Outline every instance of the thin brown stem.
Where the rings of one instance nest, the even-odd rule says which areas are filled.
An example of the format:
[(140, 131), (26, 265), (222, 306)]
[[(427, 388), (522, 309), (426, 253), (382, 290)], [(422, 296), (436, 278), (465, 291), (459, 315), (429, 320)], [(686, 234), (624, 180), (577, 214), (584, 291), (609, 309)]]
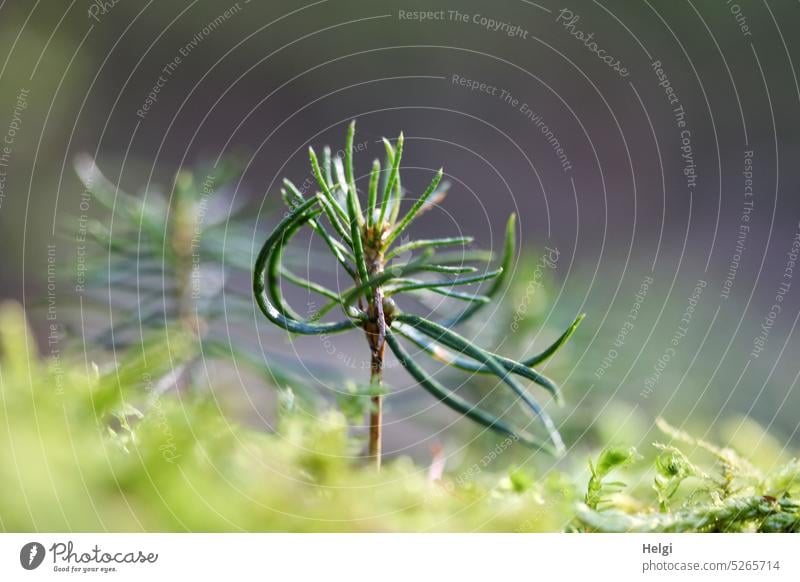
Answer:
[[(371, 366), (370, 383), (375, 390), (379, 391), (382, 384), (383, 366), (385, 347), (385, 335), (386, 325), (383, 310), (383, 299), (381, 290), (375, 290), (373, 300), (369, 308), (370, 320), (366, 330), (371, 352)], [(381, 463), (382, 429), (382, 395), (374, 394), (371, 398), (371, 404), (369, 428), (369, 457), (379, 471)]]
[[(380, 470), (381, 462), (382, 436), (382, 396), (376, 395), (371, 397), (370, 423), (369, 432), (369, 458), (378, 471)], [(380, 378), (376, 381), (373, 379), (374, 384), (380, 385)]]
[[(382, 382), (385, 346), (385, 337), (387, 324), (383, 307), (383, 290), (378, 286), (373, 292), (367, 311), (369, 316), (365, 330), (371, 353), (370, 378), (370, 383), (375, 392), (371, 399), (369, 426), (369, 435), (368, 456), (378, 471), (381, 465), (382, 433), (382, 397), (380, 393)], [(383, 271), (383, 257), (379, 252), (370, 256), (368, 267), (370, 277)]]

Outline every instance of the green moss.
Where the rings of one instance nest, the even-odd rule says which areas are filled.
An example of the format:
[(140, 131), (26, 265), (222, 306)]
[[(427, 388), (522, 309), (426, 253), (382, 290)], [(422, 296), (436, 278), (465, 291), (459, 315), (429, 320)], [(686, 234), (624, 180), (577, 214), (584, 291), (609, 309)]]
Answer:
[[(761, 458), (757, 469), (738, 452), (697, 440), (662, 423), (666, 441), (638, 454), (628, 447), (607, 447), (592, 464), (588, 493), (584, 473), (566, 468), (540, 474), (526, 464), (507, 471), (499, 459), (468, 474), (452, 465), (440, 478), (406, 458), (392, 459), (377, 473), (363, 463), (342, 412), (328, 411), (312, 417), (295, 409), (288, 397), (272, 434), (238, 425), (211, 397), (154, 393), (141, 377), (163, 377), (170, 357), (143, 357), (140, 348), (119, 355), (119, 369), (67, 361), (42, 360), (37, 354), (20, 308), (7, 304), (0, 312), (0, 481), (5, 486), (0, 501), (0, 529), (8, 531), (60, 530), (81, 531), (565, 531), (799, 531), (800, 464), (795, 460)], [(181, 348), (180, 339), (167, 345), (152, 337), (147, 354)]]

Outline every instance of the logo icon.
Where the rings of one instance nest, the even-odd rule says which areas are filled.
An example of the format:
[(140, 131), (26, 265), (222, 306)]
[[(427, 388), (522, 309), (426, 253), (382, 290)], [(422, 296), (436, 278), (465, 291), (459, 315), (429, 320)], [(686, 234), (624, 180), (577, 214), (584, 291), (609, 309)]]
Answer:
[(29, 542), (23, 546), (20, 552), (20, 562), (23, 568), (27, 570), (33, 570), (40, 566), (44, 559), (46, 552), (44, 546), (37, 542)]

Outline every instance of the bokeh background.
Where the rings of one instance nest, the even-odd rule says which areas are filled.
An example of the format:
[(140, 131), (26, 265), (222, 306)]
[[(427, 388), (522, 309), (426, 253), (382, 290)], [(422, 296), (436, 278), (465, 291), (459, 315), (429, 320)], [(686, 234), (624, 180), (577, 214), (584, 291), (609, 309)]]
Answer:
[[(610, 440), (630, 422), (645, 432), (659, 414), (678, 426), (730, 437), (745, 430), (738, 416), (750, 416), (768, 429), (783, 447), (798, 442), (800, 271), (795, 263), (800, 222), (798, 151), (800, 92), (798, 84), (800, 4), (786, 1), (724, 2), (655, 0), (448, 2), (271, 1), (114, 2), (6, 0), (0, 3), (0, 133), (5, 139), (1, 169), (2, 297), (23, 303), (45, 354), (48, 348), (47, 304), (56, 304), (59, 329), (89, 345), (111, 320), (146, 300), (135, 295), (122, 305), (81, 318), (86, 294), (76, 290), (78, 217), (85, 211), (113, 230), (116, 217), (94, 204), (82, 208), (84, 187), (73, 168), (76, 157), (88, 153), (110, 180), (145, 200), (159, 192), (170, 193), (180, 169), (236, 157), (242, 169), (223, 199), (249, 203), (249, 245), (236, 253), (247, 264), (275, 220), (281, 178), (307, 179), (307, 145), (341, 147), (347, 121), (358, 118), (358, 170), (363, 174), (380, 151), (379, 138), (405, 132), (404, 186), (417, 193), (440, 165), (452, 185), (447, 200), (416, 225), (418, 235), (474, 233), (479, 244), (498, 249), (507, 215), (517, 212), (523, 247), (515, 266), (516, 286), (470, 331), (491, 339), (499, 351), (523, 355), (548, 342), (580, 312), (589, 314), (571, 346), (546, 369), (564, 385), (568, 405), (555, 413), (568, 441), (578, 443), (600, 425)], [(439, 405), (395, 369), (388, 370), (386, 453), (429, 459), (431, 446), (473, 433), (473, 428)], [(305, 372), (310, 387), (332, 400), (341, 380), (367, 371), (332, 355), (316, 338), (289, 338), (255, 315), (230, 334), (269, 351), (267, 358)], [(251, 375), (221, 372), (209, 386), (238, 417), (268, 430), (276, 404), (275, 392)], [(367, 353), (362, 338), (336, 339), (336, 353)], [(50, 264), (58, 265), (58, 283), (47, 280)], [(617, 69), (603, 62), (594, 49), (620, 63)], [(423, 22), (412, 14), (432, 10)], [(117, 292), (107, 281), (105, 299)], [(508, 325), (519, 316), (527, 326)]]

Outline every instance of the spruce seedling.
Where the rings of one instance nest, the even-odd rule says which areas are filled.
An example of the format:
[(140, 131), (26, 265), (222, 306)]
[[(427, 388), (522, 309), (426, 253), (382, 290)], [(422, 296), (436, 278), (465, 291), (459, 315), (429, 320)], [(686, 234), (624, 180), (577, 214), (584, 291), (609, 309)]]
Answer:
[[(413, 220), (443, 200), (446, 187), (440, 187), (443, 170), (437, 172), (426, 189), (401, 216), (400, 210), (404, 197), (399, 170), (405, 142), (402, 132), (394, 144), (385, 139), (386, 161), (382, 171), (380, 160), (374, 160), (369, 178), (365, 210), (361, 205), (353, 164), (354, 121), (348, 127), (343, 158), (331, 158), (330, 150), (325, 147), (321, 163), (313, 148), (309, 148), (310, 164), (320, 191), (308, 199), (290, 180), (284, 180), (283, 198), (291, 210), (266, 239), (255, 261), (253, 291), (259, 308), (272, 323), (292, 333), (308, 335), (331, 334), (359, 328), (364, 331), (370, 352), (370, 383), (374, 388), (370, 402), (368, 455), (379, 469), (381, 456), (384, 353), (387, 345), (410, 375), (441, 402), (481, 424), (531, 446), (559, 455), (565, 447), (552, 419), (515, 376), (533, 381), (560, 400), (558, 385), (532, 368), (552, 356), (570, 337), (584, 317), (580, 315), (558, 339), (542, 353), (518, 362), (486, 350), (453, 330), (491, 302), (503, 288), (509, 274), (516, 243), (514, 214), (507, 223), (503, 255), (500, 268), (481, 272), (469, 264), (492, 258), (490, 254), (467, 251), (445, 253), (440, 249), (468, 245), (473, 238), (465, 237), (409, 241), (403, 236)], [(520, 400), (532, 419), (539, 419), (547, 432), (549, 443), (466, 400), (428, 374), (401, 342), (401, 338), (417, 346), (425, 354), (454, 368), (498, 377)], [(305, 225), (321, 238), (342, 269), (354, 280), (352, 288), (334, 291), (298, 276), (281, 265), (281, 256), (290, 239)], [(433, 293), (468, 304), (457, 316), (436, 322), (398, 309), (396, 295)], [(329, 300), (307, 319), (296, 314), (288, 304), (281, 290), (282, 279)], [(488, 289), (482, 294), (459, 290), (488, 280)], [(344, 314), (340, 321), (325, 321), (329, 313), (338, 308)], [(420, 253), (412, 261), (407, 258), (414, 250)]]

